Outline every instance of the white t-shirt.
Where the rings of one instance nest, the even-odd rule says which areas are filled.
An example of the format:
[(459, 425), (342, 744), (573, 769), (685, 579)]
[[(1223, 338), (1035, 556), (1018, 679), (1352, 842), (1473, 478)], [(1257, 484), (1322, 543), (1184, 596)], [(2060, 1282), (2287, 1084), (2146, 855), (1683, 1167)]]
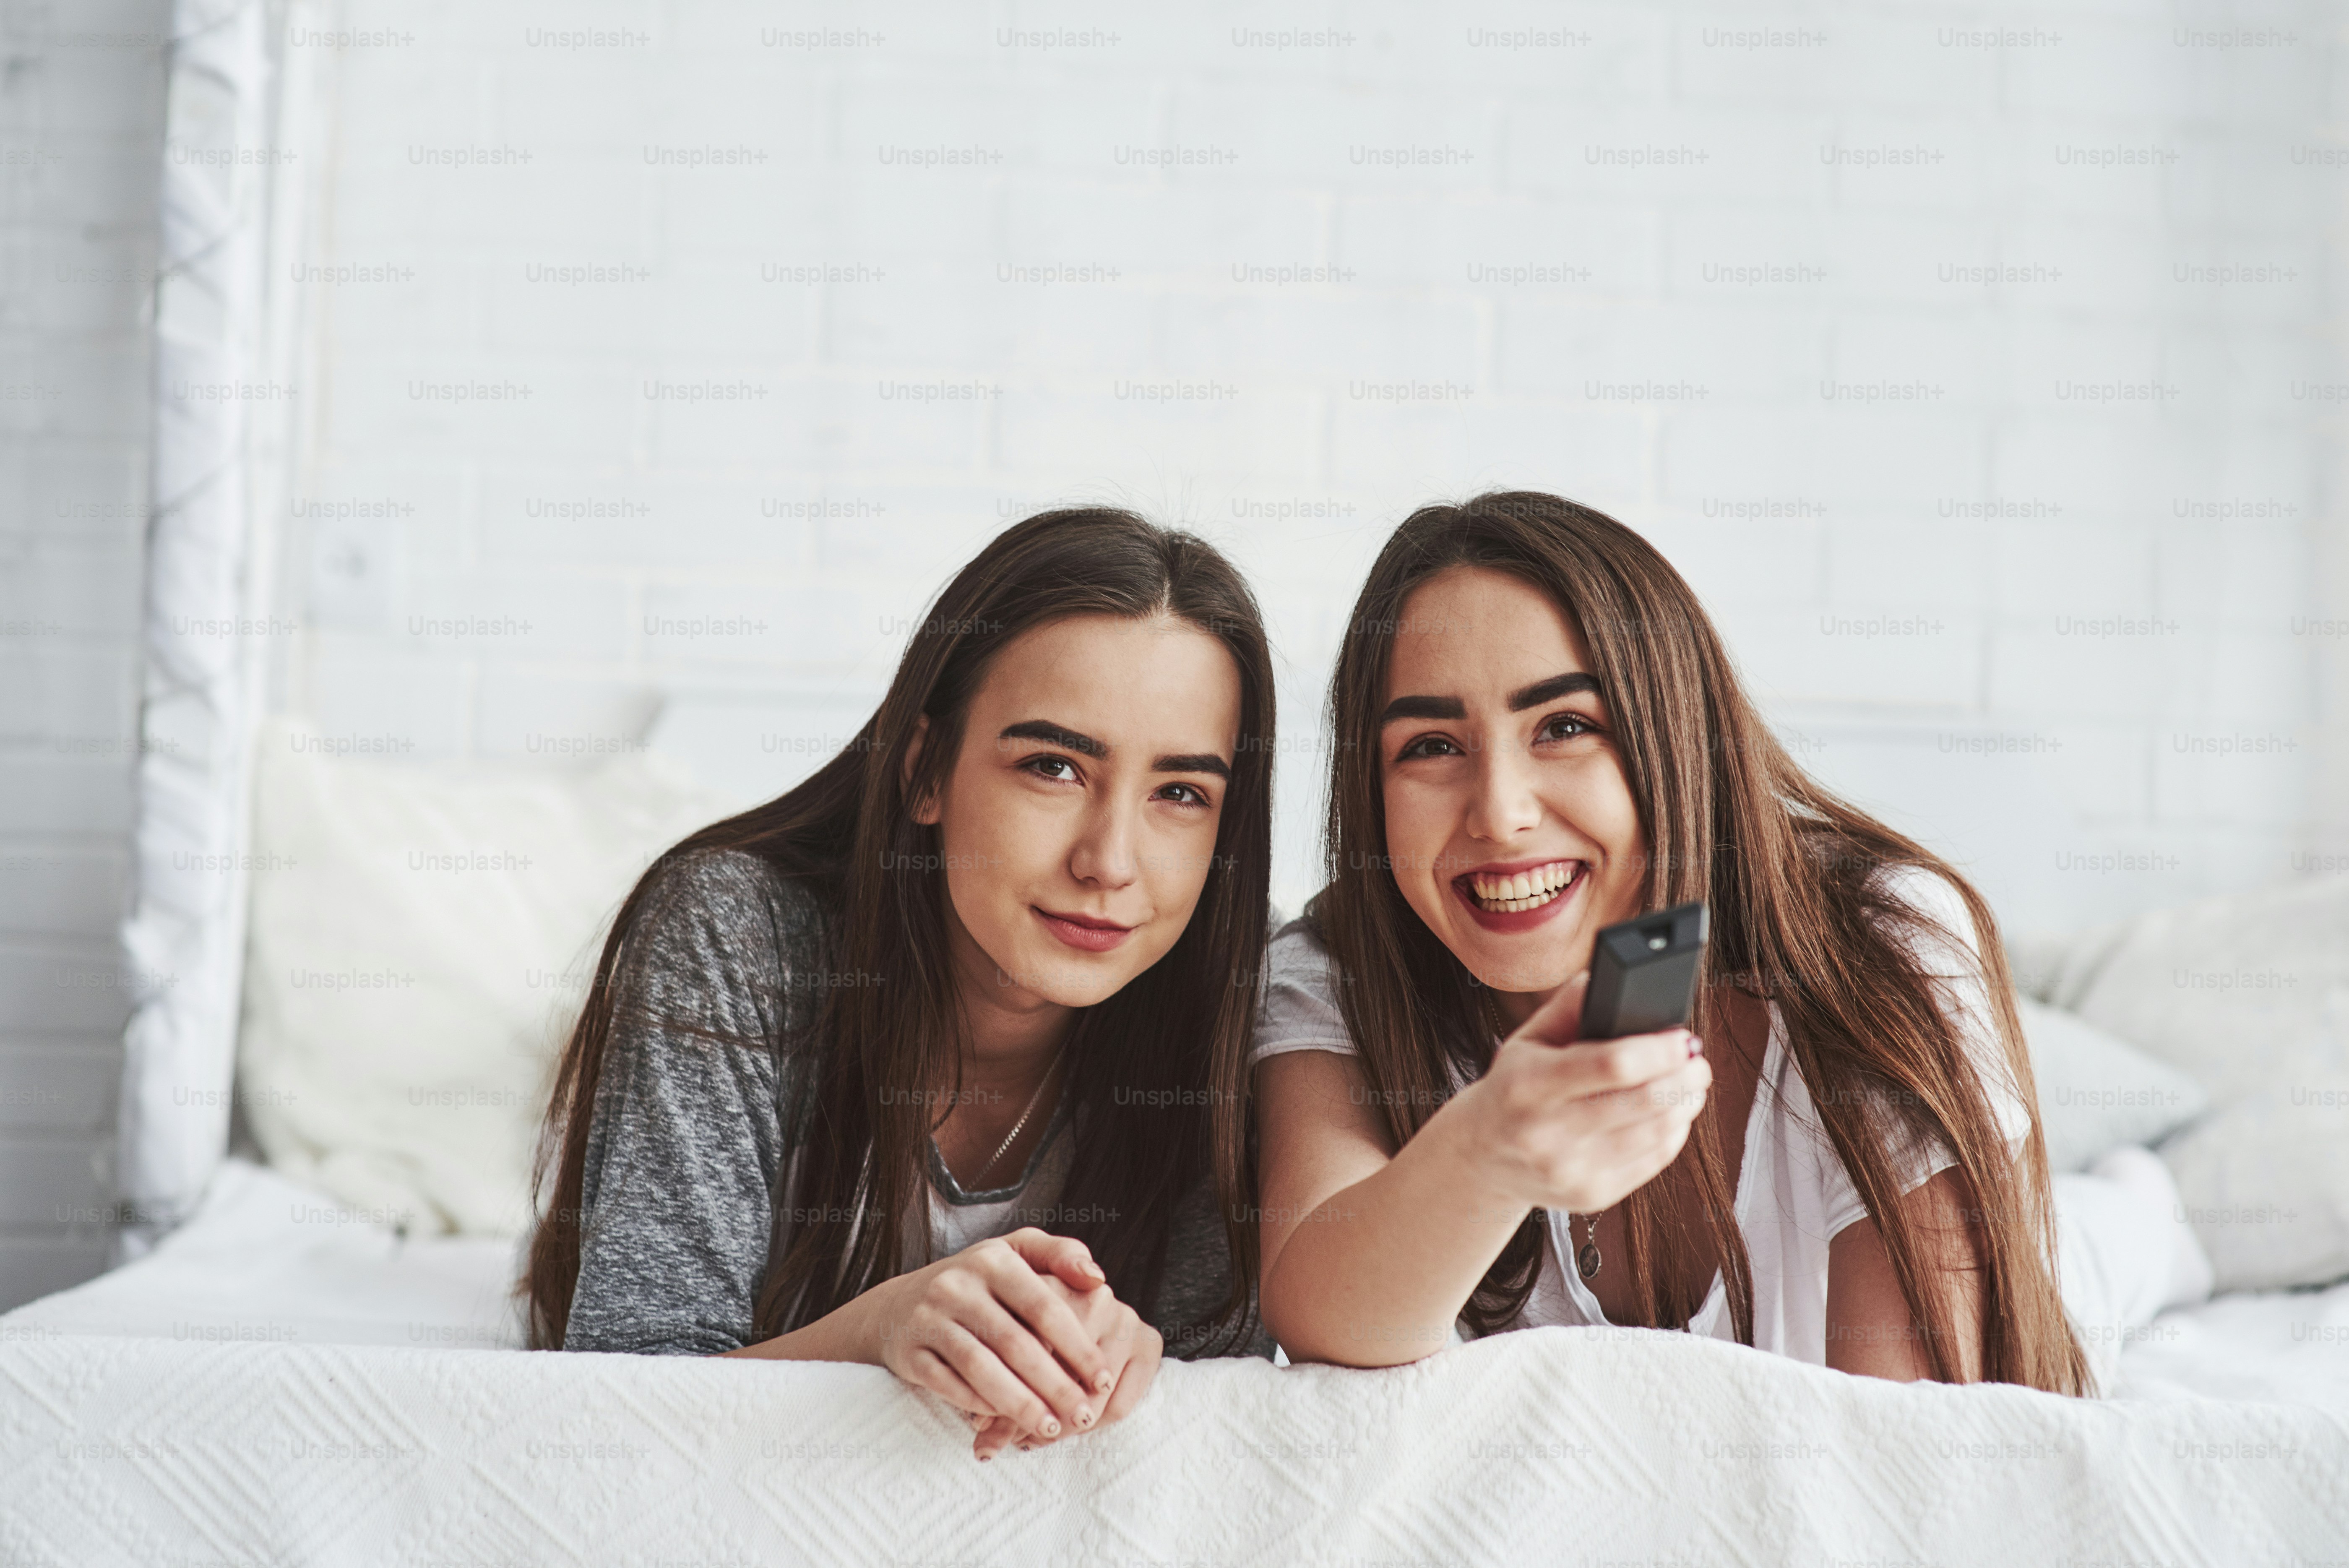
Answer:
[[(1841, 1230), (1866, 1216), (1866, 1208), (1816, 1116), (1810, 1095), (1788, 1050), (1780, 1009), (1771, 1002), (1768, 1046), (1749, 1117), (1733, 1205), (1752, 1265), (1754, 1347), (1816, 1364), (1825, 1364), (1829, 1243)], [(1941, 1003), (1957, 1023), (2011, 1151), (2019, 1155), (2032, 1122), (2000, 1046), (1969, 915), (1954, 886), (1922, 867), (1903, 867), (1884, 873), (1886, 888), (1953, 933), (1955, 941), (1918, 940), (1912, 947), (1926, 972), (1940, 980)], [(1331, 959), (1304, 926), (1292, 922), (1275, 938), (1268, 950), (1267, 991), (1251, 1049), (1251, 1064), (1292, 1050), (1357, 1054), (1336, 1004)], [(1566, 1214), (1551, 1210), (1540, 1272), (1516, 1327), (1607, 1324), (1606, 1314), (1576, 1270), (1562, 1265), (1576, 1251)], [(1895, 1151), (1907, 1191), (1956, 1162), (1945, 1144), (1935, 1138)], [(1733, 1340), (1735, 1332), (1719, 1274), (1689, 1327), (1692, 1333)]]

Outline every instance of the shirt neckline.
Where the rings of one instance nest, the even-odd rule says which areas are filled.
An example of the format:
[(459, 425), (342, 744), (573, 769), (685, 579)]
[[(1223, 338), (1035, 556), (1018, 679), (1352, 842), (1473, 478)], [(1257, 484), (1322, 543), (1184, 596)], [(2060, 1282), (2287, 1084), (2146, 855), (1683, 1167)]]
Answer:
[(932, 1136), (927, 1144), (928, 1174), (933, 1191), (939, 1199), (952, 1206), (964, 1207), (1004, 1202), (1019, 1196), (1033, 1179), (1041, 1162), (1065, 1128), (1071, 1110), (1064, 1096), (1016, 1179), (1002, 1187), (966, 1192), (947, 1165)]
[[(1733, 1207), (1740, 1232), (1745, 1229), (1765, 1095), (1775, 1082), (1784, 1056), (1784, 1024), (1777, 1003), (1768, 1002), (1770, 1027), (1764, 1059), (1750, 1108)], [(1573, 1249), (1570, 1215), (1561, 1223), (1557, 1211), (1552, 1210), (1549, 1224), (1552, 1248), (1557, 1251), (1567, 1292), (1588, 1325), (1612, 1326), (1602, 1306), (1581, 1277)], [(1725, 1304), (1725, 1285), (1718, 1268), (1703, 1302), (1688, 1323), (1689, 1333), (1712, 1334), (1715, 1319)]]

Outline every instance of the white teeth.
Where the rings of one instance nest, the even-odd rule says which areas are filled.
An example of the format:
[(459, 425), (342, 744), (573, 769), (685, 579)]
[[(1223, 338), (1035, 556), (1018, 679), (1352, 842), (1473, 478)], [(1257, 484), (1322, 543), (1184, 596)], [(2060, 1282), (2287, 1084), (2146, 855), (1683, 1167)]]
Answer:
[(1473, 875), (1471, 887), (1480, 903), (1500, 912), (1517, 912), (1543, 906), (1575, 879), (1575, 863), (1555, 862), (1532, 870), (1502, 877)]

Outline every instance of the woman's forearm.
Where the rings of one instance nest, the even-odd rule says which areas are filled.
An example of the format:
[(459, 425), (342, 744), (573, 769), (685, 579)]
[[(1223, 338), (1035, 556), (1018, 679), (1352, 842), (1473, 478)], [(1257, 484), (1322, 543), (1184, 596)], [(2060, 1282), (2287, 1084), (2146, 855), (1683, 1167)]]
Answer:
[(1263, 1279), (1261, 1307), (1265, 1322), (1290, 1359), (1368, 1367), (1400, 1365), (1423, 1358), (1449, 1343), (1458, 1314), (1530, 1207), (1502, 1191), (1473, 1159), (1465, 1140), (1470, 1122), (1457, 1098), (1436, 1114), (1390, 1161), (1296, 1220)]
[(886, 1282), (814, 1322), (785, 1334), (722, 1353), (725, 1356), (784, 1360), (845, 1362), (874, 1366), (885, 1366), (875, 1324), (873, 1298), (895, 1282)]

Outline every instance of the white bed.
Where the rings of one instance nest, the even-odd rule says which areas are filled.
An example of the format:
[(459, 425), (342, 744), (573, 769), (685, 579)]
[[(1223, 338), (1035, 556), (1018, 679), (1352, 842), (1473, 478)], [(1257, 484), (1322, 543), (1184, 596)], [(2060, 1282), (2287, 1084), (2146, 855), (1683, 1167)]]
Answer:
[(1983, 1562), (2342, 1563), (2349, 1552), (2349, 1288), (2235, 1293), (2160, 1317), (2125, 1345), (2112, 1397), (2077, 1402), (2005, 1388), (1896, 1387), (1684, 1335), (1553, 1329), (1449, 1351), (1419, 1368), (1373, 1374), (1248, 1366), (1174, 1366), (1126, 1428), (979, 1471), (954, 1419), (873, 1369), (519, 1354), (510, 1240), (402, 1234), (262, 1165), (226, 1160), (192, 1218), (146, 1258), (0, 1318), (0, 1561), (20, 1565), (166, 1560), (255, 1563), (982, 1563)]
[[(196, 1216), (145, 1259), (0, 1316), (0, 1343), (71, 1334), (145, 1336), (185, 1342), (519, 1349), (523, 1335), (511, 1293), (516, 1262), (514, 1243), (495, 1238), (404, 1237), (380, 1223), (321, 1218), (348, 1213), (332, 1198), (245, 1159), (223, 1164)], [(2349, 1428), (2349, 1281), (2326, 1289), (2232, 1293), (2164, 1314), (2125, 1343), (2114, 1398), (2121, 1401), (2206, 1398), (2305, 1405), (2326, 1411)]]
[(516, 1261), (514, 1242), (495, 1237), (404, 1236), (321, 1192), (244, 1158), (222, 1164), (195, 1214), (147, 1256), (77, 1287), (38, 1300), (0, 1317), (0, 1341), (69, 1334), (165, 1338), (181, 1342), (305, 1345), (371, 1345), (422, 1348), (519, 1349), (523, 1338), (511, 1295)]
[(2349, 1332), (2349, 1291), (2231, 1299), (2164, 1320), (2178, 1331), (2130, 1352), (2131, 1397), (2083, 1402), (2009, 1387), (1886, 1384), (1685, 1334), (1552, 1328), (1455, 1347), (1415, 1366), (1368, 1373), (1236, 1362), (1166, 1366), (1150, 1400), (1124, 1425), (1045, 1452), (975, 1465), (966, 1428), (938, 1404), (868, 1367), (404, 1347), (504, 1337), (501, 1249), (352, 1228), (320, 1241), (292, 1217), (315, 1197), (263, 1170), (231, 1165), (198, 1217), (149, 1259), (0, 1320), (0, 1561), (30, 1566), (135, 1562), (371, 1564), (748, 1563), (2334, 1563), (2349, 1556), (2349, 1357), (2310, 1328)]
[[(0, 1317), (0, 1563), (841, 1562), (1932, 1562), (2349, 1563), (2349, 1137), (2339, 1137), (2349, 1024), (2349, 889), (2281, 889), (2263, 903), (2178, 910), (2034, 954), (2016, 968), (2048, 1009), (2026, 1017), (2051, 1145), (2074, 1169), (2101, 1147), (2158, 1140), (2193, 1210), (2259, 1220), (2201, 1231), (2227, 1293), (2127, 1334), (2107, 1399), (2067, 1400), (2008, 1387), (1895, 1386), (1689, 1336), (1583, 1328), (1502, 1336), (1389, 1372), (1170, 1365), (1151, 1400), (1123, 1428), (981, 1469), (952, 1418), (875, 1369), (518, 1354), (514, 1236), (548, 1054), (593, 925), (650, 856), (720, 807), (642, 759), (574, 778), (416, 772), (329, 759), (280, 738), (259, 765), (255, 877), (234, 1092), (264, 1163), (212, 1153), (209, 1175), (173, 1191), (187, 1219), (138, 1262)], [(2222, 936), (2310, 981), (2277, 1002), (2180, 994), (2167, 981), (2175, 950), (2225, 968)], [(415, 865), (474, 865), (484, 844), (527, 869), (440, 883)], [(312, 984), (337, 973), (399, 980), (393, 987)]]

